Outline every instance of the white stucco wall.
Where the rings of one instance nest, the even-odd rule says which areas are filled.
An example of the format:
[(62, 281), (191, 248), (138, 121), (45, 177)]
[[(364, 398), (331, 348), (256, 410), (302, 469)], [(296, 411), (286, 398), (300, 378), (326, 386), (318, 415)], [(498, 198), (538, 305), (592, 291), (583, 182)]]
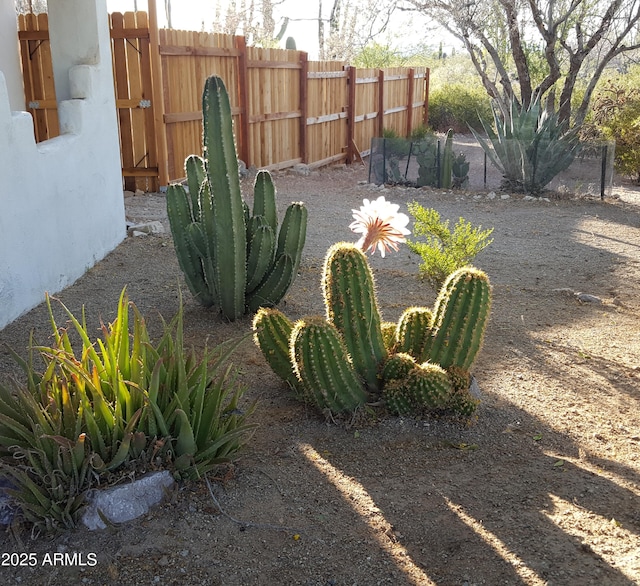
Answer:
[(117, 124), (113, 85), (109, 33), (105, 0), (49, 0), (49, 14), (55, 13), (56, 31), (51, 31), (52, 49), (55, 38), (73, 38), (77, 22), (74, 18), (64, 19), (65, 13), (72, 13), (75, 5), (83, 8), (82, 13), (87, 17), (86, 4), (92, 4), (95, 23), (88, 28), (96, 33), (87, 41), (93, 48), (93, 64), (86, 64), (87, 47), (79, 43), (76, 56), (65, 47), (62, 62), (67, 64), (66, 91), (71, 99), (58, 102), (61, 136), (39, 144), (35, 143), (31, 114), (13, 110), (4, 76), (0, 71), (0, 215), (0, 328), (43, 301), (45, 292), (55, 293), (70, 285), (89, 268), (119, 244), (126, 234)]
[(7, 85), (10, 104), (13, 110), (23, 110), (25, 107), (25, 102), (19, 53), (16, 16), (15, 6), (13, 0), (0, 0), (0, 71), (4, 72)]

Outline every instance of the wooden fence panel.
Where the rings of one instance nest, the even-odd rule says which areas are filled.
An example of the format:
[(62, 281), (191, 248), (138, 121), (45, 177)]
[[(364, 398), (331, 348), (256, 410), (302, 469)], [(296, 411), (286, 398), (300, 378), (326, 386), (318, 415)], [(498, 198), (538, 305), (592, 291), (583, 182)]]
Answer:
[(26, 105), (33, 118), (35, 139), (39, 142), (58, 136), (60, 134), (49, 38), (48, 23), (48, 15), (44, 13), (38, 15), (30, 14), (20, 15), (18, 24), (19, 28), (18, 36), (19, 40), (22, 64)]
[(306, 115), (307, 137), (307, 163), (313, 166), (319, 166), (333, 162), (345, 160), (347, 145), (347, 114), (348, 98), (347, 75), (344, 62), (331, 62), (309, 61), (308, 65), (307, 84), (307, 111)]
[(168, 159), (168, 174), (171, 181), (184, 177), (184, 160), (191, 154), (202, 154), (202, 95), (206, 78), (214, 74), (219, 75), (223, 80), (228, 91), (236, 130), (236, 140), (239, 152), (243, 151), (241, 135), (238, 131), (242, 124), (240, 116), (245, 114), (240, 106), (240, 73), (238, 63), (239, 51), (235, 45), (235, 37), (211, 33), (165, 29), (160, 29), (160, 51), (162, 67), (165, 130), (167, 139)]
[(247, 47), (247, 82), (249, 90), (247, 108), (249, 127), (249, 163), (259, 167), (275, 168), (291, 166), (301, 161), (300, 132), (302, 112), (301, 105), (300, 78), (303, 67), (300, 52), (287, 50)]
[[(242, 160), (259, 168), (284, 168), (303, 162), (315, 167), (346, 160), (350, 162), (369, 153), (371, 139), (387, 128), (404, 137), (428, 120), (428, 68), (354, 69), (341, 62), (308, 61), (304, 52), (246, 47), (245, 38), (211, 33), (162, 29), (151, 39), (148, 14), (142, 12), (110, 15), (115, 93), (120, 133), (124, 188), (150, 190), (158, 189), (158, 177), (175, 181), (184, 177), (184, 160), (192, 153), (202, 154), (202, 91), (207, 77), (215, 73), (224, 80), (230, 97), (237, 149)], [(33, 115), (36, 140), (41, 141), (59, 135), (59, 130), (46, 14), (19, 16), (19, 36), (23, 67), (26, 100)], [(167, 155), (159, 162), (157, 148), (166, 144)], [(152, 46), (158, 49), (152, 56)]]

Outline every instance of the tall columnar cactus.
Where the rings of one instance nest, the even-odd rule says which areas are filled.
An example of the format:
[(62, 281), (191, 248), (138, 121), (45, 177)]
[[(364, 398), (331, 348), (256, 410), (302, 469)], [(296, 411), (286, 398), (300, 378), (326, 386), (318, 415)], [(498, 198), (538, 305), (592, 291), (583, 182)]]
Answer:
[(167, 209), (176, 252), (188, 286), (195, 298), (205, 306), (218, 305), (223, 315), (229, 319), (236, 319), (248, 311), (277, 304), (286, 293), (297, 273), (306, 236), (307, 211), (302, 203), (291, 203), (278, 233), (275, 187), (267, 170), (257, 174), (254, 186), (254, 206), (251, 214), (241, 194), (229, 96), (220, 77), (212, 76), (206, 80), (203, 96), (203, 128), (204, 158), (192, 154), (185, 162), (189, 194), (181, 184), (170, 185), (167, 192)]
[(455, 366), (468, 370), (480, 349), (490, 309), (490, 287), (487, 275), (474, 267), (463, 267), (450, 275), (442, 286), (434, 307), (433, 326), (433, 334), (428, 337), (425, 349), (425, 354), (431, 362), (439, 364), (445, 368)]
[(330, 248), (326, 257), (322, 282), (327, 318), (337, 329), (343, 337), (347, 348), (356, 369), (371, 389), (378, 389), (378, 371), (387, 354), (381, 328), (381, 319), (377, 303), (373, 278), (369, 265), (363, 252), (351, 243), (337, 243)]

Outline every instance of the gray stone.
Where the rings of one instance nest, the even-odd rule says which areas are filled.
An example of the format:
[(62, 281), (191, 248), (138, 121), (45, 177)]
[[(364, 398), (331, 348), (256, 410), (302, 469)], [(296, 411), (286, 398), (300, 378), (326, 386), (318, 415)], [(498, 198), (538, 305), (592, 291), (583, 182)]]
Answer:
[(293, 173), (299, 176), (309, 176), (311, 173), (309, 166), (305, 164), (299, 163), (300, 164), (296, 164), (293, 168)]
[(163, 224), (159, 221), (151, 221), (138, 224), (133, 224), (128, 226), (127, 230), (128, 236), (137, 236), (153, 234), (160, 234), (165, 232)]
[(155, 472), (132, 482), (101, 490), (90, 490), (87, 496), (88, 504), (82, 516), (82, 522), (90, 530), (103, 529), (107, 528), (103, 518), (112, 523), (121, 523), (129, 521), (147, 513), (151, 507), (160, 503), (168, 490), (172, 488), (175, 482), (169, 471), (165, 470), (160, 472)]
[(586, 293), (578, 292), (574, 294), (580, 302), (587, 303), (591, 303), (600, 304), (602, 303), (602, 299), (596, 296)]

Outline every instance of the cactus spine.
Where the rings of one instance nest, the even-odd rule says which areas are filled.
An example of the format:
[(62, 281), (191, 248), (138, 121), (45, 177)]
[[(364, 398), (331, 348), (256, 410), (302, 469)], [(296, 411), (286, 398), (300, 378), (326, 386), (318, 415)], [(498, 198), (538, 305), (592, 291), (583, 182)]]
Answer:
[(343, 336), (350, 356), (357, 371), (364, 379), (371, 389), (378, 389), (378, 368), (387, 355), (382, 333), (380, 316), (375, 295), (373, 276), (365, 256), (361, 250), (351, 243), (338, 243), (329, 248), (325, 262), (322, 283), (324, 293), (327, 318)]
[(307, 211), (303, 204), (295, 203), (289, 206), (279, 233), (276, 209), (275, 189), (270, 174), (265, 171), (258, 173), (254, 186), (254, 207), (251, 215), (241, 195), (229, 97), (223, 82), (218, 76), (211, 76), (206, 81), (203, 96), (203, 129), (204, 157), (190, 156), (185, 163), (189, 193), (180, 185), (170, 185), (167, 192), (167, 208), (177, 256), (189, 288), (198, 301), (206, 306), (218, 305), (223, 315), (232, 320), (261, 306), (273, 306), (281, 300), (295, 278), (306, 236)]
[(355, 370), (348, 357), (348, 353), (339, 333), (335, 327), (322, 318), (307, 318), (296, 323), (292, 331), (290, 345), (291, 355), (297, 377), (302, 384), (303, 390), (308, 399), (322, 409), (327, 408), (334, 412), (352, 411), (367, 400), (367, 394)]
[(490, 309), (490, 285), (485, 273), (473, 267), (463, 267), (450, 275), (444, 283), (434, 306), (433, 335), (429, 337), (425, 349), (425, 353), (431, 362), (439, 364), (445, 369), (455, 365), (468, 371), (480, 349)]

